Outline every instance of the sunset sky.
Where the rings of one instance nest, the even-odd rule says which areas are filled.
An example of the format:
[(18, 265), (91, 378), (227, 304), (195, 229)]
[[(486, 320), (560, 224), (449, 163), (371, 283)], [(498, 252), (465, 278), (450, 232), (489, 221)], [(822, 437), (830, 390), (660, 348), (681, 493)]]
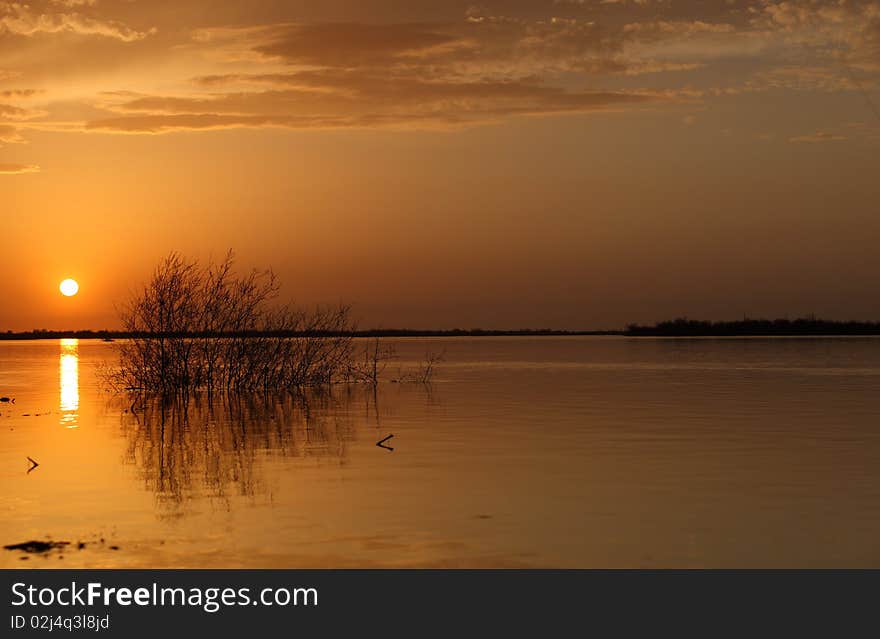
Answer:
[[(117, 327), (114, 305), (172, 249), (203, 259), (235, 248), (241, 266), (272, 266), (284, 283), (284, 295), (303, 304), (348, 301), (363, 327), (610, 328), (682, 315), (710, 319), (808, 314), (841, 319), (879, 319), (880, 0), (616, 0), (402, 1), (36, 0), (0, 3), (0, 329)], [(80, 294), (65, 299), (57, 287), (67, 276), (80, 281)]]

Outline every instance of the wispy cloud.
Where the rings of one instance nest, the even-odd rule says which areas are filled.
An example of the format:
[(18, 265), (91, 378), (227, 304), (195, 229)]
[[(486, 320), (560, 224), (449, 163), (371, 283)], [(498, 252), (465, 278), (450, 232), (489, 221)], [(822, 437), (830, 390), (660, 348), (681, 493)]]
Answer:
[[(48, 6), (45, 11), (39, 12), (27, 4), (15, 2), (0, 2), (0, 32), (23, 36), (33, 36), (43, 34), (74, 33), (72, 34), (99, 36), (116, 39), (125, 42), (141, 40), (156, 30), (139, 31), (119, 22), (86, 15), (78, 12), (54, 11)], [(68, 9), (95, 6), (95, 2), (71, 0), (49, 3)]]
[(0, 124), (0, 146), (7, 144), (20, 144), (25, 142), (25, 139), (21, 136), (18, 128), (10, 125)]
[(28, 164), (0, 163), (0, 175), (11, 175), (31, 173), (35, 173), (40, 171), (40, 166)]
[(789, 138), (789, 142), (794, 143), (818, 143), (840, 141), (846, 141), (848, 137), (824, 131), (818, 131), (813, 133)]
[(514, 115), (537, 115), (559, 113), (578, 113), (627, 107), (655, 100), (655, 96), (615, 92), (572, 92), (520, 82), (498, 83), (472, 83), (426, 82), (410, 78), (385, 79), (366, 76), (356, 79), (334, 73), (299, 73), (289, 81), (298, 88), (213, 94), (201, 97), (141, 96), (105, 106), (109, 109), (129, 115), (90, 121), (86, 129), (135, 133), (161, 133), (171, 131), (252, 127), (315, 128), (420, 127), (424, 128), (453, 127), (471, 123), (491, 121)]
[(25, 120), (32, 119), (46, 115), (45, 111), (39, 110), (8, 104), (0, 103), (0, 119), (17, 120)]

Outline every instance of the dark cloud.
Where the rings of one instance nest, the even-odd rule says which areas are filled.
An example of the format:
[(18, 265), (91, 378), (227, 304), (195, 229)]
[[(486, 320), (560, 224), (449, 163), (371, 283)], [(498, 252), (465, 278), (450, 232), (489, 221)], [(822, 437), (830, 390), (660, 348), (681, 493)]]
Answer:
[[(44, 96), (13, 88), (0, 92), (0, 120), (34, 120), (48, 112), (62, 122), (90, 120), (86, 129), (140, 132), (271, 126), (291, 127), (430, 126), (480, 123), (520, 114), (574, 113), (637, 107), (651, 100), (661, 102), (684, 96), (702, 100), (765, 90), (853, 91), (873, 85), (873, 76), (879, 73), (880, 0), (815, 0), (808, 2), (765, 0), (560, 0), (537, 3), (523, 0), (436, 4), (417, 0), (405, 5), (370, 0), (344, 7), (292, 7), (287, 3), (208, 2), (204, 0), (158, 1), (149, 3), (95, 3), (85, 0), (48, 0), (31, 7), (0, 1), (0, 53), (20, 66), (4, 64), (7, 73), (24, 73), (22, 82), (48, 88)], [(841, 65), (860, 73), (855, 82), (828, 70)], [(57, 86), (66, 86), (63, 108), (51, 109)], [(123, 85), (138, 93), (112, 92)], [(70, 73), (76, 73), (76, 88), (71, 88)]]
[(256, 52), (272, 57), (278, 57), (288, 62), (324, 66), (354, 67), (369, 64), (379, 64), (422, 53), (432, 48), (457, 41), (455, 36), (435, 30), (427, 26), (406, 24), (369, 24), (335, 23), (333, 24), (289, 25), (270, 30), (267, 42), (253, 47)]
[(43, 90), (31, 89), (8, 89), (6, 90), (0, 90), (0, 97), (11, 99), (16, 99), (29, 98), (43, 93)]

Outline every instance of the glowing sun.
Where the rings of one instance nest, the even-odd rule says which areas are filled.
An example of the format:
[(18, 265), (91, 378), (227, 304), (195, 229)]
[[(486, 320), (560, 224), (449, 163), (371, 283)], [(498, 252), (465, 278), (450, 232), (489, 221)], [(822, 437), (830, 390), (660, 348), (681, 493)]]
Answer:
[(79, 290), (79, 285), (75, 280), (71, 279), (66, 279), (61, 282), (59, 288), (61, 292), (64, 296), (70, 297), (76, 295)]

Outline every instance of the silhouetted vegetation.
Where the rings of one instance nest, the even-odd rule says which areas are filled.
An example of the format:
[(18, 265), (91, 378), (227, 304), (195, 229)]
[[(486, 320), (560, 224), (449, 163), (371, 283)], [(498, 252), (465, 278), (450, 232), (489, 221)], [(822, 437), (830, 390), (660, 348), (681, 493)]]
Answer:
[(0, 340), (46, 340), (69, 339), (112, 339), (128, 337), (128, 335), (120, 331), (100, 330), (62, 330), (34, 329), (30, 331), (14, 332), (10, 330), (5, 332), (0, 332)]
[[(880, 322), (822, 320), (810, 317), (797, 319), (750, 319), (714, 322), (681, 318), (661, 322), (651, 326), (631, 324), (624, 330), (574, 331), (547, 329), (518, 329), (512, 330), (470, 329), (354, 329), (337, 332), (329, 332), (294, 330), (252, 330), (235, 333), (202, 332), (186, 333), (167, 333), (166, 337), (337, 337), (363, 338), (477, 337), (611, 336), (615, 335), (638, 336), (669, 336), (828, 335), (880, 335)], [(144, 332), (93, 330), (60, 331), (43, 329), (29, 331), (0, 333), (0, 340), (29, 340), (70, 338), (115, 340), (145, 337), (155, 335)]]
[(418, 369), (415, 371), (401, 374), (399, 381), (403, 383), (411, 382), (429, 385), (433, 377), (436, 365), (445, 359), (445, 352), (438, 353), (426, 351), (424, 358)]
[(360, 382), (365, 382), (377, 386), (381, 375), (384, 371), (389, 361), (397, 357), (395, 349), (391, 345), (383, 344), (377, 336), (363, 348), (363, 357), (359, 360), (354, 360), (349, 370), (349, 380)]
[(684, 318), (661, 322), (653, 326), (629, 325), (624, 334), (628, 336), (782, 336), (851, 335), (880, 335), (880, 322), (836, 321), (824, 320), (813, 317), (793, 319), (745, 319), (737, 321), (723, 321), (717, 322), (693, 320)]
[[(156, 268), (150, 280), (125, 303), (120, 314), (128, 338), (114, 343), (119, 356), (119, 366), (103, 368), (100, 373), (112, 390), (167, 395), (186, 395), (196, 391), (219, 392), (272, 392), (341, 383), (378, 383), (389, 361), (397, 357), (394, 348), (377, 338), (357, 349), (352, 341), (356, 332), (347, 306), (323, 307), (308, 311), (275, 302), (280, 288), (272, 271), (252, 271), (242, 276), (233, 271), (233, 257), (230, 252), (222, 262), (202, 265), (173, 253)], [(428, 352), (423, 366), (397, 381), (428, 384), (440, 356)]]
[(351, 333), (354, 329), (347, 306), (318, 309), (307, 311), (276, 303), (279, 285), (272, 271), (252, 271), (242, 276), (233, 271), (233, 257), (230, 252), (223, 261), (206, 265), (172, 254), (158, 266), (150, 280), (121, 308), (121, 320), (130, 339), (116, 343), (121, 363), (107, 379), (118, 390), (167, 394), (185, 393), (197, 390), (218, 391), (267, 391), (328, 384), (347, 377), (352, 367)]
[[(261, 336), (284, 337), (330, 336), (343, 336), (355, 338), (458, 337), (517, 337), (611, 335), (620, 335), (624, 331), (571, 331), (547, 329), (533, 329), (495, 330), (475, 328), (471, 329), (457, 329), (354, 329), (338, 333), (323, 333), (303, 331), (291, 331), (275, 330), (270, 332), (258, 331), (247, 331), (235, 334), (227, 333), (213, 333), (214, 336)], [(30, 340), (71, 338), (76, 339), (103, 339), (107, 340), (126, 339), (146, 336), (150, 333), (136, 333), (120, 330), (64, 330), (34, 329), (30, 331), (17, 332), (9, 331), (0, 333), (0, 340)], [(194, 333), (193, 336), (207, 336), (203, 333)], [(167, 336), (179, 336), (179, 334), (168, 334)]]

